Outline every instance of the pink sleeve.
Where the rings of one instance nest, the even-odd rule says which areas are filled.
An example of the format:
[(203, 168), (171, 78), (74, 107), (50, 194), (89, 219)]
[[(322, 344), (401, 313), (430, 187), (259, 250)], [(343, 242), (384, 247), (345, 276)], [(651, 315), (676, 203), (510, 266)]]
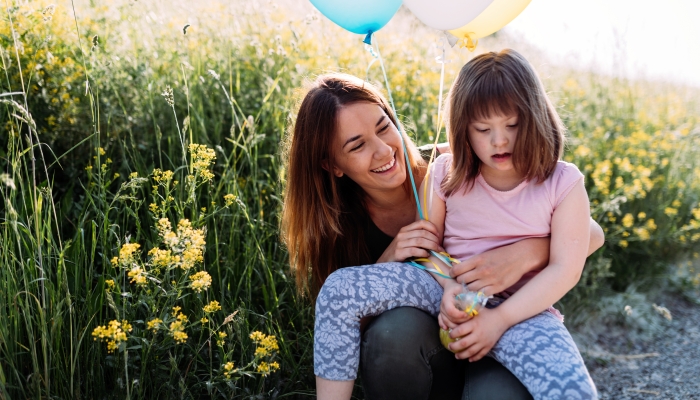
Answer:
[(446, 153), (448, 154), (443, 154), (436, 158), (431, 167), (431, 180), (432, 188), (441, 200), (445, 201), (445, 197), (444, 192), (441, 187), (442, 181), (449, 171), (451, 165), (452, 159), (452, 154)]
[(558, 207), (577, 183), (585, 177), (574, 164), (562, 161), (559, 161), (552, 176), (552, 203), (555, 210)]

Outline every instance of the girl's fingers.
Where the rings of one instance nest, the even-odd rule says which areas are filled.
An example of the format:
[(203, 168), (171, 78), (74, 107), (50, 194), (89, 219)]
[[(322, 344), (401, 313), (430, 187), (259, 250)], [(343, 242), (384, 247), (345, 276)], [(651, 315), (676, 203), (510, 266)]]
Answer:
[(476, 355), (469, 358), (470, 363), (471, 362), (475, 362), (478, 361), (487, 355), (489, 351), (488, 349), (484, 348)]
[(452, 329), (450, 336), (453, 338), (463, 337), (468, 335), (469, 334), (473, 331), (473, 324), (470, 320)]
[(460, 352), (456, 353), (456, 357), (459, 359), (471, 359), (482, 350), (482, 349), (478, 343), (474, 343), (468, 348)]

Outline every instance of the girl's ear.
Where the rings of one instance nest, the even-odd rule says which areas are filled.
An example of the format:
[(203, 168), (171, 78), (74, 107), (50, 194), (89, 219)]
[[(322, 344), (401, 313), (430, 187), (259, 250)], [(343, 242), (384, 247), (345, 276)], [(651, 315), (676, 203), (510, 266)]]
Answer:
[(324, 159), (321, 164), (323, 169), (327, 171), (332, 172), (335, 176), (339, 178), (343, 176), (344, 175), (342, 171), (336, 167), (334, 166), (331, 171), (328, 164), (328, 160)]

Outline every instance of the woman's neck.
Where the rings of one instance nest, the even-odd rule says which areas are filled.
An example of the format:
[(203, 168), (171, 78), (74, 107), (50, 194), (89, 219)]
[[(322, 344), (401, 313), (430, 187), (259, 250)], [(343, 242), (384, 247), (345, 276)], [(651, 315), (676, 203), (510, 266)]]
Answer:
[(412, 195), (406, 192), (402, 186), (394, 190), (375, 193), (368, 193), (366, 198), (367, 210), (372, 220), (379, 229), (392, 237), (397, 235), (400, 229), (414, 221), (416, 214), (416, 208)]

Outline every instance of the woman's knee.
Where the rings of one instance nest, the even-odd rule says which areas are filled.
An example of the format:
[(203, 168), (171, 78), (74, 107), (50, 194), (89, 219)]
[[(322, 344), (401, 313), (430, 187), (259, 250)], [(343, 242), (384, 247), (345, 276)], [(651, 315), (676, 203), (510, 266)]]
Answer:
[(400, 307), (383, 313), (370, 322), (362, 337), (360, 370), (365, 394), (368, 399), (390, 399), (394, 398), (427, 399), (431, 390), (432, 375), (429, 363), (426, 359), (424, 348), (439, 345), (439, 339), (431, 341), (432, 336), (437, 337), (436, 332), (437, 322), (428, 314), (415, 308)]

